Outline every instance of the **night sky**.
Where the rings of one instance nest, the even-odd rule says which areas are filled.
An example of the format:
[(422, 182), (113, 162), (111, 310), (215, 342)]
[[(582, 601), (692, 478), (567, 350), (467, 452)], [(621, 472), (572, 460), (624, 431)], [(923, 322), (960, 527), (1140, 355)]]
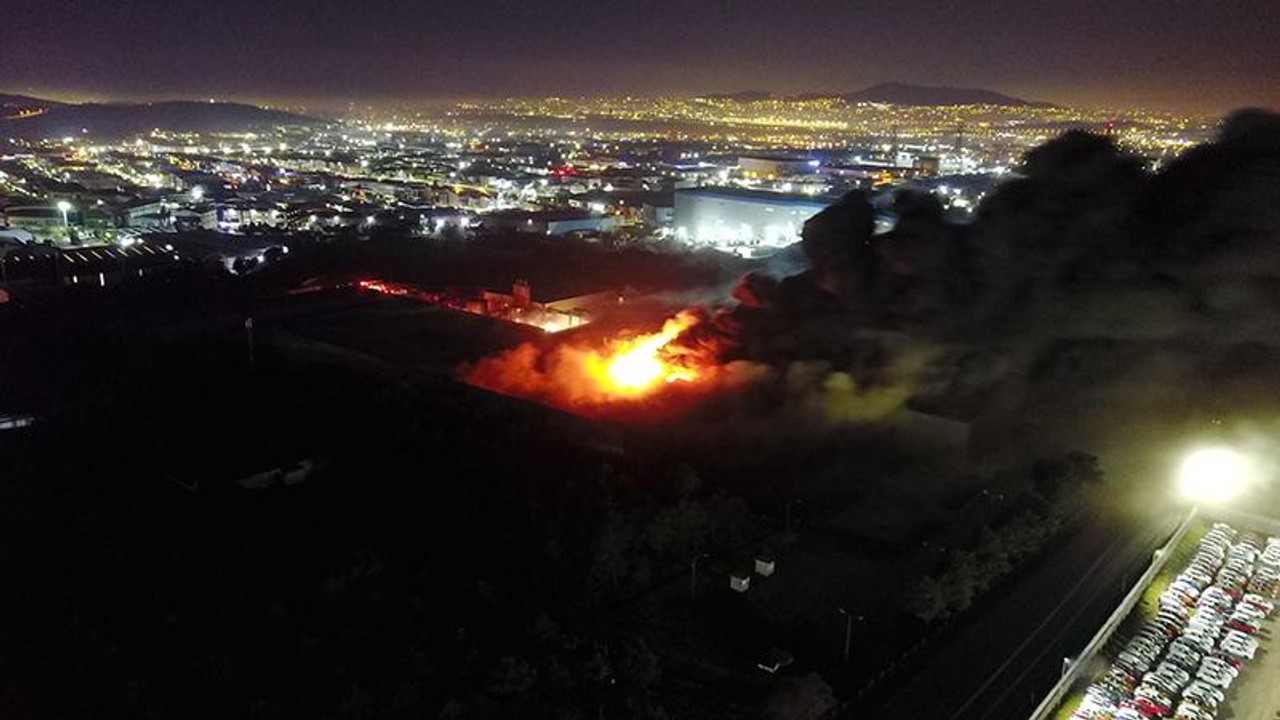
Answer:
[(847, 91), (886, 80), (985, 87), (1032, 99), (1072, 104), (1220, 112), (1242, 105), (1280, 106), (1280, 3), (1273, 0), (949, 1), (841, 2), (837, 0), (676, 0), (433, 1), (215, 0), (20, 0), (5, 3), (0, 54), (0, 90), (52, 94), (67, 98), (130, 99), (214, 96), (239, 100), (359, 102), (500, 96), (695, 93), (761, 89), (783, 92)]

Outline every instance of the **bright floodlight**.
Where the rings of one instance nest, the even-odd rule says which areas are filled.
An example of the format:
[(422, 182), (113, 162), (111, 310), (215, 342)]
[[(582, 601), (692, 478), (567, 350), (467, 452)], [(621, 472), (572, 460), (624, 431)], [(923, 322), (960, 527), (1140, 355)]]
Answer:
[(69, 212), (72, 208), (71, 203), (65, 200), (59, 200), (56, 205), (57, 209), (64, 213)]
[(1200, 449), (1187, 456), (1182, 465), (1179, 475), (1179, 483), (1182, 493), (1194, 502), (1222, 502), (1232, 499), (1243, 491), (1251, 474), (1250, 464), (1246, 457), (1233, 450), (1218, 447)]

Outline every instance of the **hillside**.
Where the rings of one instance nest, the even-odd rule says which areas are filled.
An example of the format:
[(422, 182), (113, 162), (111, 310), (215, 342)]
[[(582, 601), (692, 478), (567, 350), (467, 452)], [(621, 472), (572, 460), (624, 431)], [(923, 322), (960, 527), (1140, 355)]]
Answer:
[(7, 94), (0, 93), (0, 124), (4, 124), (6, 120), (14, 119), (27, 118), (39, 115), (54, 107), (61, 105), (61, 103), (23, 95)]
[(776, 95), (767, 91), (746, 91), (700, 95), (700, 99), (750, 103), (776, 99), (796, 101), (833, 100), (842, 100), (850, 104), (871, 103), (916, 106), (989, 105), (1008, 107), (1053, 107), (1050, 103), (1030, 101), (986, 89), (942, 86), (929, 86), (895, 82), (884, 82), (848, 93), (830, 92), (809, 92), (786, 96)]
[(917, 85), (897, 82), (885, 82), (842, 96), (848, 103), (880, 103), (910, 106), (940, 106), (981, 104), (1013, 107), (1046, 105), (1006, 95), (988, 89)]
[(85, 135), (96, 137), (116, 137), (149, 132), (155, 129), (183, 132), (229, 132), (267, 128), (282, 125), (302, 125), (318, 123), (315, 119), (291, 113), (242, 104), (177, 101), (137, 104), (60, 104), (16, 96), (0, 96), (0, 104), (5, 98), (18, 97), (15, 107), (26, 108), (36, 107), (44, 109), (42, 113), (19, 115), (6, 112), (0, 123), (0, 133), (10, 137), (40, 138)]

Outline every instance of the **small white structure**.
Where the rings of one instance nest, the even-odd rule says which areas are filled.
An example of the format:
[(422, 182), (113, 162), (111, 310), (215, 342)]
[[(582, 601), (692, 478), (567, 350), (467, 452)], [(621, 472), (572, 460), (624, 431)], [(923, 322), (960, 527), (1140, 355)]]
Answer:
[(732, 573), (729, 578), (729, 583), (731, 590), (742, 593), (747, 592), (750, 586), (751, 576), (746, 573)]
[(763, 556), (755, 558), (754, 565), (755, 574), (765, 577), (771, 576), (775, 570), (775, 562), (771, 557)]

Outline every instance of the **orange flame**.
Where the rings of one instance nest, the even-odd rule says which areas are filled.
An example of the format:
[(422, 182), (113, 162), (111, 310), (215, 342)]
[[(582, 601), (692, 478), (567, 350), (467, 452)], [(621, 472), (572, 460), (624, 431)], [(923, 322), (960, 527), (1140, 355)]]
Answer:
[(639, 336), (628, 340), (612, 342), (607, 355), (589, 354), (586, 359), (588, 373), (607, 394), (629, 397), (644, 394), (663, 382), (692, 382), (699, 376), (696, 368), (680, 363), (664, 349), (697, 321), (696, 317), (683, 313), (667, 320), (660, 332)]
[(593, 414), (604, 412), (611, 406), (650, 399), (667, 387), (704, 385), (715, 378), (718, 369), (704, 358), (696, 356), (675, 341), (703, 319), (696, 313), (687, 311), (668, 319), (658, 332), (605, 341), (603, 345), (571, 341), (543, 347), (527, 343), (482, 360), (463, 371), (463, 377), (472, 384), (502, 393), (539, 400), (561, 407)]

